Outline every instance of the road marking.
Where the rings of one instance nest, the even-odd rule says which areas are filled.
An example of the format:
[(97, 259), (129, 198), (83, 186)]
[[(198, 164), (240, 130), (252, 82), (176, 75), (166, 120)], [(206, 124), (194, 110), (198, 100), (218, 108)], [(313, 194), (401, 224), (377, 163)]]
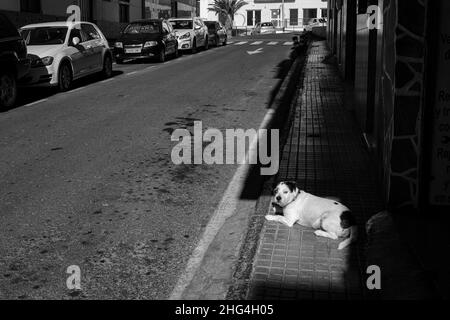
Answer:
[[(237, 208), (238, 203), (246, 182), (247, 177), (251, 169), (251, 165), (247, 164), (241, 164), (236, 171), (225, 192), (217, 208), (211, 218), (201, 238), (188, 261), (186, 268), (179, 278), (175, 287), (170, 295), (169, 300), (178, 300), (182, 299), (183, 293), (194, 277), (201, 264), (205, 254), (208, 248), (228, 218), (232, 216)], [(254, 153), (257, 152), (258, 144), (258, 140), (262, 138), (262, 130), (258, 130), (258, 136), (253, 138), (250, 144), (249, 150), (246, 154), (246, 162), (250, 159), (254, 158)], [(275, 112), (272, 108), (266, 114), (258, 129), (267, 129), (269, 124), (274, 116)]]
[(136, 73), (139, 71), (134, 71), (130, 72), (126, 74), (128, 76)]
[(242, 42), (238, 42), (233, 45), (242, 45), (248, 42), (249, 41), (240, 41)]
[(273, 42), (268, 42), (267, 45), (274, 45), (278, 44), (278, 42), (272, 41)]
[(286, 45), (291, 45), (294, 43), (289, 41), (288, 42), (284, 42), (283, 45), (288, 46)]
[(227, 41), (227, 44), (233, 44), (235, 42), (233, 41)]
[(264, 41), (256, 41), (250, 44), (251, 45), (258, 45), (262, 43)]
[(81, 90), (85, 88), (84, 86), (82, 87), (78, 87), (80, 88), (73, 89), (67, 92), (68, 93), (73, 93)]
[(46, 98), (39, 100), (29, 103), (23, 106), (26, 107), (27, 107), (35, 105), (39, 103), (44, 102), (48, 100), (49, 99)]
[(251, 55), (255, 54), (262, 53), (262, 49), (264, 48), (259, 48), (253, 51), (247, 51), (247, 54)]
[(115, 79), (113, 78), (109, 78), (107, 79), (106, 79), (100, 82), (100, 83), (104, 83), (109, 82)]

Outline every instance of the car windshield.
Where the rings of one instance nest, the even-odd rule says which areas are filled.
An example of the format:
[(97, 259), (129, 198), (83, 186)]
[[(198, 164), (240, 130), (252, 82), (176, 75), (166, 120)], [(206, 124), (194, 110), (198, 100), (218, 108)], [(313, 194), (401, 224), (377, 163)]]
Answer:
[(216, 26), (215, 22), (210, 22), (206, 21), (205, 24), (208, 28), (208, 30), (215, 30)]
[(159, 24), (156, 22), (141, 22), (137, 23), (132, 23), (128, 25), (124, 31), (125, 34), (129, 34), (148, 33), (159, 33)]
[(29, 28), (21, 30), (21, 34), (27, 45), (31, 46), (36, 45), (53, 45), (64, 44), (68, 28), (66, 27), (38, 27), (36, 28)]
[(192, 25), (192, 20), (172, 20), (170, 21), (169, 21), (174, 29), (192, 29), (193, 23)]

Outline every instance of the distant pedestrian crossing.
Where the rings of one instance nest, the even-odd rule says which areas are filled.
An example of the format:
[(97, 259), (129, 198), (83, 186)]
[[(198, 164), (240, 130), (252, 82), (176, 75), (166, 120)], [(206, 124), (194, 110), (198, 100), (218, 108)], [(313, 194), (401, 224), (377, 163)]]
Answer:
[(246, 45), (256, 46), (259, 45), (266, 45), (273, 46), (277, 45), (288, 46), (292, 46), (294, 42), (290, 41), (228, 41), (228, 44), (233, 45), (239, 46)]

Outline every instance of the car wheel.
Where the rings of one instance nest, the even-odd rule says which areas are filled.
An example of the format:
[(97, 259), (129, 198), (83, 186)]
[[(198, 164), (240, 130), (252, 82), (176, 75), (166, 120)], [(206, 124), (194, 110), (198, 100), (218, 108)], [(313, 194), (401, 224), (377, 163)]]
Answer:
[(122, 59), (116, 59), (116, 63), (119, 64), (123, 64), (124, 60)]
[(216, 47), (218, 47), (220, 43), (220, 39), (219, 35), (216, 35), (215, 44)]
[(72, 77), (72, 72), (69, 63), (65, 62), (60, 65), (58, 75), (58, 86), (60, 91), (67, 91), (71, 88), (73, 78)]
[(192, 47), (191, 52), (191, 53), (195, 54), (197, 51), (197, 49), (196, 38), (194, 38)]
[(208, 50), (209, 48), (209, 40), (207, 36), (205, 39), (204, 48), (204, 50)]
[(112, 76), (112, 60), (110, 56), (108, 55), (107, 54), (104, 58), (102, 74), (103, 74), (103, 77), (108, 78)]
[(163, 47), (160, 51), (158, 59), (158, 61), (162, 63), (165, 62), (165, 50)]
[(227, 37), (226, 35), (223, 43), (224, 46), (227, 45)]
[(173, 54), (174, 58), (178, 58), (179, 56), (178, 44), (176, 44), (175, 49), (174, 56)]
[(3, 71), (0, 75), (0, 108), (8, 108), (12, 107), (15, 103), (17, 96), (17, 82), (15, 76), (11, 73), (7, 72), (3, 73)]

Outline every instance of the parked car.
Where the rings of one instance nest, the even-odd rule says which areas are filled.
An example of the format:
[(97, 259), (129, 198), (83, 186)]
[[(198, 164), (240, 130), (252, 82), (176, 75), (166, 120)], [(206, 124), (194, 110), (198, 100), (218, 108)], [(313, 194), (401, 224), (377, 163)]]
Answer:
[(20, 31), (28, 47), (28, 55), (31, 60), (31, 68), (24, 80), (24, 85), (35, 86), (56, 86), (62, 91), (70, 90), (73, 80), (98, 72), (102, 72), (105, 78), (112, 76), (112, 55), (106, 39), (100, 30), (95, 24), (87, 22), (71, 23), (73, 22), (50, 22), (46, 23), (33, 24), (22, 27)]
[(327, 20), (324, 18), (313, 18), (306, 26), (305, 24), (304, 30), (309, 32), (312, 31), (313, 27), (316, 27), (323, 26), (326, 24)]
[(177, 36), (178, 42), (178, 50), (191, 50), (192, 53), (195, 53), (199, 47), (203, 47), (206, 51), (209, 47), (208, 29), (200, 18), (195, 17), (193, 18), (172, 18), (168, 20), (174, 29)]
[(15, 103), (17, 96), (17, 83), (28, 72), (30, 65), (30, 61), (27, 57), (27, 50), (25, 42), (14, 25), (9, 21), (5, 15), (0, 14), (0, 109), (12, 107)]
[(272, 34), (276, 33), (276, 29), (273, 23), (271, 22), (262, 22), (257, 23), (251, 33), (252, 35), (261, 34)]
[(204, 22), (208, 29), (208, 35), (209, 43), (214, 45), (217, 46), (220, 44), (226, 45), (227, 43), (227, 31), (225, 27), (219, 22), (217, 21), (204, 21)]
[(178, 42), (174, 31), (171, 24), (165, 20), (159, 19), (148, 19), (135, 21), (128, 24), (115, 44), (114, 53), (117, 64), (122, 64), (124, 59), (133, 58), (131, 59), (155, 57), (161, 62), (166, 61), (166, 56), (170, 54), (177, 58), (178, 54)]

